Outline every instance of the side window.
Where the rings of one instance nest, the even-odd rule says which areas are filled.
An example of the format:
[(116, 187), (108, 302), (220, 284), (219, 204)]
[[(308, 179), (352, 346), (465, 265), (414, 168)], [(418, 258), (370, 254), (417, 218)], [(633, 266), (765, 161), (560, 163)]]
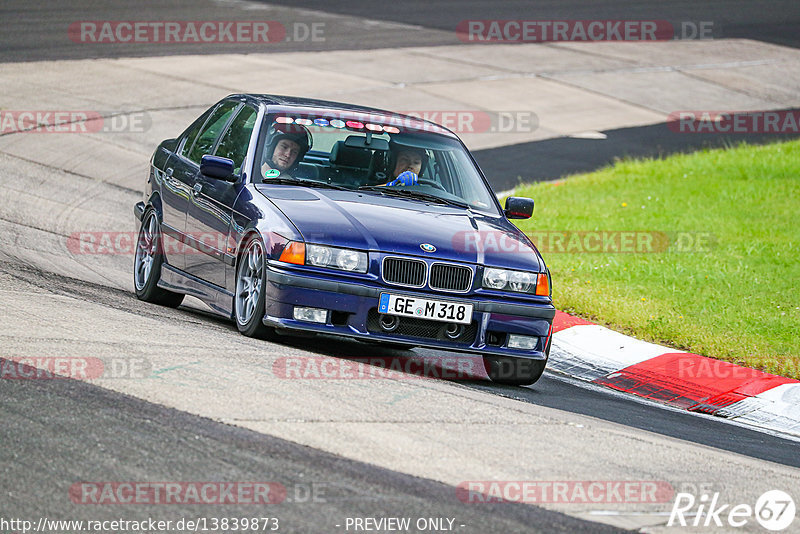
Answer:
[(433, 179), (439, 182), (446, 191), (461, 197), (461, 188), (458, 180), (454, 178), (454, 174), (451, 168), (446, 161), (446, 152), (433, 151), (429, 160), (429, 164), (432, 171)]
[(180, 150), (181, 155), (188, 158), (189, 152), (200, 130), (213, 109), (213, 107), (208, 110), (198, 119), (191, 126), (181, 140), (183, 144)]
[(248, 106), (244, 106), (235, 118), (228, 129), (223, 136), (217, 149), (215, 155), (233, 160), (235, 168), (234, 173), (239, 174), (246, 155), (257, 114), (256, 110)]
[(458, 179), (456, 171), (457, 166), (450, 152), (440, 152), (439, 164), (443, 185), (447, 191), (463, 198), (467, 198), (470, 193), (465, 191), (465, 187), (469, 188), (469, 185), (464, 183)]
[(215, 143), (222, 131), (231, 115), (237, 107), (238, 102), (226, 101), (217, 107), (198, 136), (187, 157), (194, 162), (199, 164), (202, 156), (211, 153)]

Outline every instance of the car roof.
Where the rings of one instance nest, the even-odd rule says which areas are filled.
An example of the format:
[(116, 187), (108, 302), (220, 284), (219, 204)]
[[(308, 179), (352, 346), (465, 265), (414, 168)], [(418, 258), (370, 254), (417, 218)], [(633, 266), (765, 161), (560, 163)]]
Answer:
[(326, 100), (280, 95), (258, 94), (236, 94), (225, 97), (229, 99), (242, 99), (267, 105), (270, 113), (289, 113), (293, 112), (304, 113), (338, 113), (343, 117), (363, 120), (366, 114), (370, 120), (387, 124), (404, 125), (412, 129), (421, 130), (451, 137), (458, 138), (453, 132), (433, 122), (416, 117), (381, 109)]

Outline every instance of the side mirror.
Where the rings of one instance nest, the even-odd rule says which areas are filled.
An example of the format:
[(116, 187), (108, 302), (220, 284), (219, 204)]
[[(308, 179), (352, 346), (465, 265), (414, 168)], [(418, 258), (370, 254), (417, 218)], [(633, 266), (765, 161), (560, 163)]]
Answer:
[(234, 164), (231, 159), (209, 155), (203, 155), (201, 159), (200, 170), (203, 175), (210, 177), (231, 182), (236, 181), (236, 177), (234, 175)]
[(521, 197), (508, 197), (506, 200), (504, 212), (508, 219), (527, 219), (532, 216), (534, 209), (534, 200), (529, 198)]

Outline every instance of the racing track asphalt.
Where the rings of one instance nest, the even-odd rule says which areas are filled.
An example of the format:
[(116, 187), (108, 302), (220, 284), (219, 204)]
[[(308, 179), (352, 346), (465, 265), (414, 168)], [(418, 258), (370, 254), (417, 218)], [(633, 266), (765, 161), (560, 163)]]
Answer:
[[(100, 11), (95, 3), (83, 0), (55, 5), (47, 0), (11, 0), (0, 5), (0, 16), (9, 23), (0, 35), (0, 62), (39, 61), (86, 58), (192, 54), (239, 53), (382, 48), (459, 44), (453, 30), (460, 21), (470, 19), (631, 19), (681, 21), (712, 21), (715, 25), (714, 38), (746, 38), (795, 47), (800, 46), (800, 4), (794, 0), (771, 1), (769, 10), (754, 2), (737, 2), (735, 6), (723, 0), (702, 3), (673, 0), (661, 2), (629, 2), (537, 1), (514, 0), (501, 2), (459, 1), (430, 2), (417, 0), (389, 2), (302, 0), (206, 0), (199, 2), (183, 0), (169, 4), (154, 1), (133, 5), (122, 0), (105, 1)], [(574, 173), (591, 171), (626, 156), (640, 157), (659, 156), (711, 147), (721, 147), (740, 142), (760, 143), (790, 138), (797, 135), (717, 134), (682, 135), (669, 131), (665, 123), (603, 131), (606, 139), (585, 139), (560, 137), (475, 151), (475, 156), (496, 191), (506, 191), (521, 183), (554, 179)], [(71, 22), (89, 20), (279, 20), (291, 30), (293, 24), (324, 24), (324, 42), (293, 40), (265, 45), (246, 45), (210, 43), (186, 44), (139, 44), (125, 43), (94, 45), (71, 42), (66, 31)]]
[[(300, 495), (312, 485), (324, 500), (289, 502), (259, 510), (259, 514), (276, 515), (287, 532), (328, 532), (347, 517), (455, 517), (463, 532), (610, 532), (615, 530), (533, 506), (460, 504), (452, 486), (355, 461), (268, 435), (224, 424), (75, 380), (0, 380), (1, 447), (0, 517), (34, 517), (45, 516), (63, 519), (170, 519), (248, 515), (249, 506), (88, 506), (72, 504), (68, 496), (69, 486), (80, 481), (245, 481), (278, 482)], [(793, 467), (799, 466), (795, 442), (718, 421), (711, 417), (658, 408), (606, 390), (590, 389), (548, 373), (534, 386), (526, 388), (503, 387), (480, 381), (449, 383), (450, 387), (472, 389), (541, 407), (579, 414), (640, 430)], [(0, 261), (0, 286), (5, 291), (76, 298), (108, 310), (122, 310), (144, 319), (151, 318), (215, 331), (234, 342), (240, 337), (231, 323), (191, 305), (175, 311), (141, 303), (129, 292), (39, 270), (25, 261)], [(279, 353), (294, 349), (308, 355), (342, 357), (356, 353), (357, 343), (332, 344), (329, 339), (288, 339)], [(715, 490), (725, 490), (734, 480), (692, 481), (688, 483), (713, 483)], [(371, 356), (392, 356), (398, 353), (371, 348)], [(659, 472), (659, 461), (656, 457), (652, 470)], [(417, 351), (420, 355), (437, 355), (432, 351)], [(53, 312), (61, 315), (54, 301)]]
[[(5, 314), (0, 339), (4, 356), (142, 356), (153, 362), (155, 372), (146, 380), (105, 380), (101, 386), (151, 402), (231, 424), (402, 473), (453, 484), (466, 479), (623, 480), (638, 477), (679, 482), (704, 480), (743, 500), (765, 483), (783, 488), (797, 483), (795, 443), (702, 417), (680, 414), (546, 377), (539, 385), (518, 390), (481, 383), (462, 384), (438, 381), (324, 381), (281, 380), (268, 371), (277, 358), (329, 355), (335, 358), (397, 354), (358, 343), (303, 339), (277, 345), (241, 337), (232, 324), (195, 308), (167, 309), (138, 302), (130, 290), (131, 256), (71, 254), (64, 241), (73, 229), (131, 227), (130, 207), (139, 194), (128, 189), (3, 155), (0, 160), (5, 171), (0, 178), (0, 291)], [(2, 495), (24, 494), (21, 510), (71, 518), (63, 493), (54, 489), (79, 480), (124, 480), (135, 475), (141, 480), (197, 479), (210, 471), (184, 464), (181, 442), (142, 439), (125, 455), (112, 441), (128, 423), (115, 421), (114, 413), (127, 417), (112, 400), (122, 398), (93, 386), (63, 382), (0, 380), (5, 445), (20, 439), (31, 441), (2, 449)], [(59, 390), (69, 386), (86, 398), (110, 399), (104, 404), (87, 404), (73, 416), (64, 416)], [(95, 517), (116, 512), (129, 519), (136, 510), (100, 507), (84, 512)], [(153, 425), (168, 425), (174, 411), (154, 409)], [(56, 484), (46, 484), (50, 471), (59, 465), (71, 468)], [(19, 501), (1, 499), (4, 515), (20, 515)], [(220, 444), (218, 456), (238, 456), (238, 443)], [(323, 522), (330, 518), (313, 508), (304, 514)], [(103, 461), (86, 450), (121, 456)], [(22, 411), (22, 390), (33, 399)], [(407, 514), (428, 513), (410, 503)], [(165, 432), (153, 426), (153, 436), (163, 439)], [(86, 428), (93, 428), (101, 437), (86, 436)], [(339, 474), (328, 472), (325, 480), (336, 480)]]
[[(130, 290), (130, 257), (73, 256), (63, 246), (69, 231), (130, 228), (133, 191), (105, 179), (62, 172), (58, 162), (46, 166), (3, 154), (0, 196), (0, 289), (4, 310), (1, 355), (106, 354), (145, 354), (175, 365), (148, 381), (95, 385), (66, 380), (34, 381), (0, 380), (1, 447), (0, 515), (96, 519), (153, 515), (229, 515), (240, 509), (174, 508), (76, 507), (70, 503), (65, 488), (79, 480), (251, 479), (269, 477), (290, 486), (309, 481), (335, 484), (332, 502), (303, 506), (295, 502), (279, 509), (287, 531), (308, 531), (308, 523), (329, 531), (336, 518), (348, 515), (457, 516), (476, 532), (499, 531), (498, 522), (506, 521), (504, 531), (530, 530), (533, 523), (548, 526), (543, 531), (576, 531), (586, 524), (533, 506), (465, 509), (453, 497), (452, 474), (492, 472), (500, 477), (580, 479), (647, 477), (675, 481), (705, 480), (735, 499), (750, 499), (769, 486), (792, 491), (798, 480), (797, 443), (704, 417), (672, 411), (549, 376), (531, 388), (506, 388), (482, 382), (414, 384), (383, 383), (339, 384), (268, 382), (259, 390), (252, 370), (279, 355), (346, 357), (363, 349), (349, 342), (333, 350), (325, 340), (299, 340), (277, 345), (242, 339), (233, 325), (203, 312), (195, 303), (176, 311), (138, 303)], [(3, 61), (58, 59), (103, 55), (189, 53), (179, 49), (87, 49), (63, 44), (64, 21), (97, 17), (87, 3), (57, 4), (34, 1), (6, 3), (1, 8), (5, 20), (23, 4), (33, 13), (0, 37)], [(420, 45), (450, 42), (446, 30), (379, 24), (369, 40), (353, 40), (351, 20), (332, 30), (323, 48)], [(148, 18), (151, 12), (178, 19), (181, 3), (171, 11), (155, 3), (134, 10), (117, 1), (103, 17), (110, 19)], [(218, 17), (244, 2), (208, 2), (192, 12), (200, 20)], [(148, 347), (146, 330), (156, 323), (169, 335)], [(323, 14), (277, 11), (292, 20), (322, 20)], [(770, 28), (769, 16), (760, 13), (751, 29)], [(530, 454), (522, 459), (505, 441), (519, 438), (518, 448)], [(306, 421), (316, 407), (331, 419)], [(388, 502), (363, 500), (364, 495), (385, 497)], [(296, 412), (285, 398), (288, 393), (299, 404)], [(370, 16), (391, 21), (390, 14), (375, 12)], [(791, 10), (779, 12), (791, 27)], [(584, 510), (567, 509), (567, 514), (587, 516)], [(214, 52), (193, 45), (188, 52)], [(413, 16), (426, 16), (422, 4)], [(442, 419), (442, 412), (462, 419)], [(547, 450), (539, 458), (529, 452)]]
[[(651, 401), (646, 401), (603, 388), (591, 386), (547, 371), (542, 379), (533, 386), (525, 387), (504, 386), (485, 381), (462, 381), (446, 382), (536, 405), (588, 416), (654, 433), (793, 467), (800, 467), (800, 457), (796, 453), (799, 440), (788, 439), (734, 424), (708, 415), (666, 408)], [(125, 310), (134, 314), (163, 319), (176, 313), (184, 320), (214, 327), (234, 337), (238, 335), (232, 322), (199, 308), (190, 301), (177, 312), (138, 302), (131, 293), (100, 284), (96, 284), (53, 273), (45, 272), (20, 262), (6, 261), (0, 263), (0, 281), (5, 281), (6, 287), (12, 280), (16, 291), (48, 292), (85, 299), (98, 305)], [(288, 348), (297, 348), (308, 354), (347, 359), (363, 358), (364, 354), (359, 347), (369, 347), (369, 357), (387, 358), (411, 354), (406, 351), (385, 350), (375, 346), (352, 342), (342, 342), (326, 336), (315, 338), (286, 338), (281, 343)], [(435, 358), (446, 356), (444, 352), (425, 349), (414, 349), (413, 354)], [(0, 380), (1, 386), (15, 381)]]
[(717, 0), (699, 2), (676, 0), (647, 0), (641, 1), (595, 0), (508, 0), (487, 2), (483, 0), (448, 0), (432, 2), (427, 0), (405, 0), (397, 2), (373, 2), (369, 0), (352, 0), (345, 2), (331, 2), (327, 0), (256, 0), (262, 3), (289, 5), (345, 15), (368, 17), (453, 32), (458, 23), (464, 20), (665, 20), (678, 28), (682, 22), (713, 22), (714, 38), (747, 38), (795, 47), (800, 46), (800, 4), (793, 0), (778, 0), (764, 4), (760, 2)]
[[(129, 521), (237, 517), (278, 517), (281, 532), (316, 533), (344, 531), (347, 517), (371, 517), (454, 518), (457, 532), (480, 534), (490, 532), (619, 532), (616, 528), (578, 519), (537, 507), (515, 504), (469, 504), (459, 501), (452, 486), (353, 461), (265, 435), (160, 406), (76, 380), (0, 380), (0, 444), (0, 518), (36, 520), (41, 517), (66, 520), (113, 520), (121, 517)], [(102, 482), (106, 481), (127, 482), (165, 481), (220, 482), (278, 482), (288, 490), (285, 502), (265, 506), (246, 504), (95, 505), (73, 503), (69, 487), (78, 482)]]
[[(168, 56), (187, 54), (250, 53), (326, 50), (366, 49), (411, 46), (415, 44), (458, 44), (453, 32), (411, 26), (402, 24), (300, 9), (291, 5), (287, 7), (241, 0), (177, 0), (170, 2), (151, 0), (133, 3), (122, 0), (108, 0), (100, 3), (84, 0), (54, 3), (48, 0), (6, 0), (0, 6), (0, 17), (6, 23), (0, 37), (0, 61), (5, 62), (127, 57)], [(279, 21), (287, 31), (287, 40), (267, 43), (119, 43), (96, 45), (72, 41), (68, 34), (69, 24), (82, 21), (255, 21)], [(309, 32), (314, 24), (324, 32), (324, 40), (312, 39)]]
[[(6, 0), (0, 7), (0, 15), (6, 24), (0, 36), (0, 61), (29, 61), (109, 57), (306, 50), (368, 49), (460, 43), (454, 32), (459, 22), (470, 19), (607, 20), (666, 20), (672, 23), (708, 21), (714, 23), (714, 38), (746, 38), (795, 47), (800, 46), (800, 4), (794, 0), (774, 0), (766, 6), (759, 2), (715, 0), (704, 2), (677, 0), (653, 1), (617, 1), (551, 0), (545, 1), (509, 0), (499, 2), (448, 0), (444, 1), (412, 0), (378, 2), (363, 0), (333, 2), (326, 0), (204, 0), (200, 2), (181, 0), (167, 3), (150, 0), (133, 4), (124, 0), (107, 0), (98, 10), (98, 4), (87, 0), (54, 3), (48, 0)], [(151, 20), (158, 21), (183, 20), (207, 21), (220, 20), (277, 20), (289, 28), (291, 37), (294, 23), (325, 23), (325, 41), (291, 40), (266, 46), (204, 43), (192, 44), (112, 44), (99, 47), (72, 42), (66, 35), (70, 22), (87, 21)]]
[(739, 134), (733, 135), (701, 133), (688, 135), (671, 131), (665, 123), (601, 131), (605, 138), (591, 139), (560, 137), (473, 151), (473, 155), (496, 192), (507, 191), (523, 183), (552, 180), (578, 173), (590, 172), (613, 163), (616, 159), (627, 157), (643, 158), (662, 157), (676, 153), (686, 153), (706, 148), (723, 148), (741, 143), (762, 144), (799, 138), (799, 134)]

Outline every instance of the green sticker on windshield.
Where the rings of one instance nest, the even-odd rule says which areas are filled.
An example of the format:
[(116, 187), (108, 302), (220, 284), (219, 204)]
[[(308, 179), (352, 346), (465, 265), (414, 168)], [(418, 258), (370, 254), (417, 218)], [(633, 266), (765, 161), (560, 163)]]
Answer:
[(276, 169), (270, 169), (264, 173), (264, 177), (267, 178), (274, 178), (279, 176), (280, 175), (280, 171)]

